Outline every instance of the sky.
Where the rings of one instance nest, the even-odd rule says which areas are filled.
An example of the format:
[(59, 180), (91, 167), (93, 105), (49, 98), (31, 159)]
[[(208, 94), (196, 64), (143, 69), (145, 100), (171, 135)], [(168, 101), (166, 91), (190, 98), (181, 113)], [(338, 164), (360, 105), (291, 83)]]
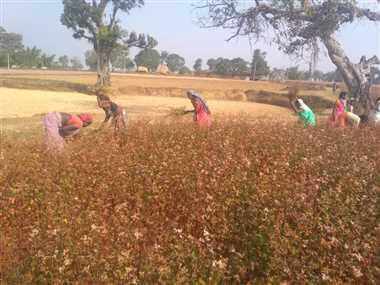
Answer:
[[(283, 68), (298, 65), (303, 69), (308, 68), (306, 63), (282, 54), (271, 42), (249, 42), (248, 38), (241, 38), (226, 42), (227, 38), (231, 35), (231, 31), (219, 29), (202, 29), (197, 22), (198, 10), (194, 9), (194, 5), (200, 0), (145, 0), (145, 7), (133, 10), (128, 14), (119, 14), (123, 27), (130, 31), (149, 34), (158, 40), (157, 49), (179, 54), (185, 58), (187, 66), (192, 67), (194, 62), (198, 58), (202, 58), (206, 69), (205, 63), (209, 58), (224, 57), (230, 58), (241, 57), (250, 62), (254, 48), (259, 48), (267, 52), (267, 59), (271, 67)], [(60, 19), (63, 9), (62, 0), (0, 0), (0, 25), (8, 31), (22, 34), (26, 46), (36, 46), (49, 54), (77, 56), (83, 60), (85, 51), (92, 48), (86, 41), (73, 39), (72, 32), (61, 24)], [(338, 36), (347, 54), (354, 62), (358, 62), (362, 55), (369, 57), (376, 55), (380, 58), (380, 25), (363, 21), (354, 23), (344, 27)], [(322, 49), (319, 63), (317, 68), (324, 71), (329, 71), (335, 69), (328, 58), (325, 50)], [(362, 4), (380, 11), (380, 5), (374, 0), (362, 0)], [(136, 53), (135, 49), (132, 54)]]

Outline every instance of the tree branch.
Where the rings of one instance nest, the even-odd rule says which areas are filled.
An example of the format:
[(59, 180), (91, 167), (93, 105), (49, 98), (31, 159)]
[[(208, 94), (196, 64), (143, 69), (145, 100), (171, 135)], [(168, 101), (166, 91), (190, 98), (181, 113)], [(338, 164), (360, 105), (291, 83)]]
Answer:
[(107, 5), (110, 0), (101, 0), (99, 5), (99, 9), (100, 8), (103, 13)]
[(372, 11), (368, 9), (359, 9), (360, 14), (367, 18), (368, 20), (373, 21), (380, 21), (380, 13)]
[(116, 4), (114, 4), (113, 10), (109, 26), (110, 30), (111, 29), (115, 23), (116, 19), (116, 16), (119, 9), (119, 6)]

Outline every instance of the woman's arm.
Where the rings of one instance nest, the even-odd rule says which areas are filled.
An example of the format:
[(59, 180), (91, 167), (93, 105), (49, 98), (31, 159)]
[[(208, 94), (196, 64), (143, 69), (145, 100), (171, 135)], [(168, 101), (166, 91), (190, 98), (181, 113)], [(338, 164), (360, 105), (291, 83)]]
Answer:
[(99, 107), (102, 108), (101, 100), (99, 96), (97, 96), (97, 102)]
[(103, 108), (104, 112), (105, 110), (105, 115), (106, 115), (105, 119), (103, 123), (107, 123), (110, 119), (112, 115), (112, 113), (110, 109), (108, 108)]
[(68, 137), (73, 135), (80, 129), (77, 127), (72, 125), (68, 125), (68, 126), (61, 127), (59, 130), (60, 135), (63, 137)]
[(295, 102), (296, 101), (292, 100), (290, 102), (291, 109), (296, 113), (298, 113), (302, 110), (300, 110), (296, 107)]

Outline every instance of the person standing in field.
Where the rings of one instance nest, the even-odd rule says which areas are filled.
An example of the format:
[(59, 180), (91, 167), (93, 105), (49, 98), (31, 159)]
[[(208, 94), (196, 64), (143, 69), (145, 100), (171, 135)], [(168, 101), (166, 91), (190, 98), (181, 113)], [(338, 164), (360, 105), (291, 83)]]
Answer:
[(298, 116), (300, 120), (304, 125), (305, 127), (312, 126), (312, 127), (316, 126), (316, 119), (315, 115), (311, 109), (311, 108), (306, 105), (302, 99), (295, 97), (291, 102), (291, 106), (295, 112)]
[(115, 132), (122, 131), (120, 130), (125, 130), (127, 125), (127, 114), (125, 109), (117, 104), (111, 101), (111, 99), (101, 91), (98, 91), (96, 94), (97, 98), (98, 106), (104, 110), (105, 114), (105, 119), (103, 122), (103, 126), (107, 126), (108, 125), (111, 118), (112, 118), (111, 123), (113, 127)]
[(187, 96), (190, 100), (194, 108), (194, 110), (188, 111), (194, 113), (193, 120), (201, 127), (210, 127), (211, 125), (211, 113), (207, 105), (207, 104), (201, 96), (195, 92), (191, 90), (187, 91)]
[(369, 120), (370, 120), (370, 122), (376, 125), (380, 125), (380, 97), (376, 99), (375, 105), (375, 109), (371, 112)]
[(93, 121), (92, 115), (86, 113), (77, 115), (74, 115), (62, 112), (51, 112), (46, 115), (43, 119), (43, 123), (45, 132), (45, 145), (49, 151), (62, 151), (64, 147), (64, 139), (67, 138), (72, 137), (78, 134), (81, 128), (89, 126)]
[(335, 103), (333, 109), (332, 115), (330, 117), (329, 122), (331, 126), (336, 127), (345, 127), (348, 121), (346, 109), (347, 103), (347, 93), (343, 91), (343, 92), (340, 93), (339, 98)]

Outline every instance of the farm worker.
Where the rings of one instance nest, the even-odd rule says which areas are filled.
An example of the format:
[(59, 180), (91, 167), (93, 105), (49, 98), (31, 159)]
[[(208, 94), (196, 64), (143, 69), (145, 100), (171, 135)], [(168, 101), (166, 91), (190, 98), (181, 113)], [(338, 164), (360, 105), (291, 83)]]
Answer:
[(335, 103), (332, 114), (329, 120), (331, 126), (338, 127), (346, 127), (347, 117), (346, 107), (347, 103), (347, 93), (343, 91), (343, 92), (340, 93), (339, 98)]
[(360, 117), (353, 112), (354, 108), (352, 102), (353, 104), (352, 100), (349, 100), (346, 107), (347, 120), (350, 125), (354, 127), (359, 127), (361, 121)]
[(302, 99), (298, 98), (291, 102), (291, 107), (292, 105), (293, 109), (299, 117), (300, 121), (303, 122), (303, 123), (305, 127), (310, 126), (316, 126), (316, 119), (315, 115), (311, 109), (306, 105)]
[(105, 119), (103, 123), (105, 125), (107, 125), (112, 116), (111, 124), (114, 128), (115, 132), (126, 128), (127, 115), (125, 109), (122, 107), (111, 101), (109, 97), (101, 92), (97, 92), (97, 98), (98, 106), (104, 110), (105, 114)]
[(187, 96), (190, 100), (194, 108), (195, 109), (188, 112), (194, 112), (194, 120), (199, 126), (204, 127), (210, 127), (211, 125), (211, 113), (206, 103), (202, 97), (195, 92), (191, 90), (187, 91)]
[(46, 115), (43, 119), (44, 129), (45, 127), (45, 144), (49, 150), (53, 150), (62, 151), (64, 147), (64, 138), (71, 137), (79, 133), (79, 132), (82, 127), (86, 127), (92, 123), (93, 119), (90, 114), (86, 114), (72, 115), (67, 113), (59, 112), (51, 112)]
[(370, 122), (375, 124), (376, 125), (380, 125), (380, 97), (376, 100), (375, 104), (375, 108), (371, 113), (370, 118)]

